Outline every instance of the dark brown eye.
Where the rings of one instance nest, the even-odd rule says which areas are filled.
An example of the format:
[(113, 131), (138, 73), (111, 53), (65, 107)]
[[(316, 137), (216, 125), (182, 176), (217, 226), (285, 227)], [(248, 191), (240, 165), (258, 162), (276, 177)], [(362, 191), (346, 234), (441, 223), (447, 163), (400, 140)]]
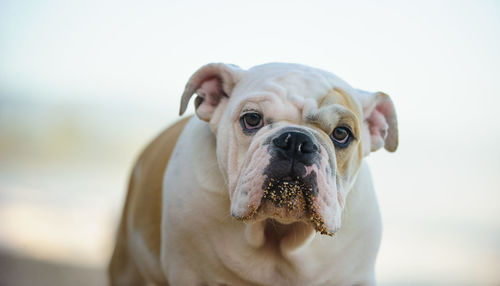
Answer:
[(263, 121), (261, 115), (258, 113), (246, 113), (241, 117), (242, 125), (243, 129), (249, 131), (256, 130), (262, 127), (263, 125)]
[(334, 144), (338, 147), (343, 148), (348, 146), (351, 140), (352, 136), (352, 134), (350, 130), (346, 127), (336, 127), (333, 131), (330, 137), (333, 141)]

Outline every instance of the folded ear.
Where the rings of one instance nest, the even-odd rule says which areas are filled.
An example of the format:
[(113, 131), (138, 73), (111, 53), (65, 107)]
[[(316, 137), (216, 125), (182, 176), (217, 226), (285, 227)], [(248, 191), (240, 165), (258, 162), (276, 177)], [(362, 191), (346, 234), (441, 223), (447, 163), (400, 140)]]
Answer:
[(367, 134), (362, 137), (369, 137), (370, 147), (369, 149), (364, 150), (366, 154), (377, 150), (383, 147), (388, 151), (392, 152), (396, 151), (398, 144), (398, 132), (396, 112), (393, 104), (390, 98), (387, 94), (380, 92), (373, 93), (360, 90), (357, 90), (359, 94), (359, 98), (363, 108), (363, 132)]
[(225, 97), (229, 97), (233, 88), (239, 79), (242, 71), (238, 66), (219, 63), (212, 63), (201, 67), (191, 76), (186, 86), (181, 99), (180, 111), (179, 114), (182, 115), (186, 109), (191, 96), (195, 93), (197, 94), (195, 101), (196, 114), (201, 120), (209, 121), (220, 102)]

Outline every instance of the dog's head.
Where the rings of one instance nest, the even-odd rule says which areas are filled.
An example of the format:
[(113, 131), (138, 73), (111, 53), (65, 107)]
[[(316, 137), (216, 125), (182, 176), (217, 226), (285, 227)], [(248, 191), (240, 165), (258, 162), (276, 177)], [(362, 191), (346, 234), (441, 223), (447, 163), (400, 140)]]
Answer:
[(199, 69), (189, 80), (182, 98), (180, 114), (184, 113), (190, 98), (194, 93), (198, 95), (195, 100), (196, 113), (199, 118), (208, 122), (217, 139), (217, 157), (220, 169), (228, 186), (232, 216), (247, 221), (257, 221), (271, 218), (282, 223), (305, 222), (322, 234), (334, 234), (341, 224), (341, 216), (348, 193), (355, 179), (364, 156), (382, 147), (390, 151), (395, 151), (398, 143), (396, 114), (390, 98), (384, 93), (371, 93), (353, 89), (346, 83), (332, 74), (315, 68), (293, 64), (267, 64), (244, 70), (232, 65), (220, 64), (209, 64)]

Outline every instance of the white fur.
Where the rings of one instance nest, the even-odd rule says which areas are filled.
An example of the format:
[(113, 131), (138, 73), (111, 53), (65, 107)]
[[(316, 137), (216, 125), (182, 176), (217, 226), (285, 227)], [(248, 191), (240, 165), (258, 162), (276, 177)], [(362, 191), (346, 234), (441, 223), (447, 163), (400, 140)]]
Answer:
[[(193, 118), (189, 121), (179, 139), (164, 175), (161, 251), (161, 267), (171, 285), (375, 285), (374, 264), (381, 237), (381, 224), (379, 211), (369, 171), (366, 162), (350, 169), (349, 182), (338, 181), (324, 172), (327, 164), (335, 168), (334, 152), (322, 146), (321, 177), (324, 192), (339, 188), (334, 201), (322, 200), (329, 203), (320, 207), (327, 210), (323, 215), (332, 217), (338, 230), (333, 237), (322, 235), (305, 226), (294, 228), (295, 233), (284, 238), (274, 247), (265, 244), (264, 221), (250, 221), (246, 223), (235, 219), (230, 215), (246, 216), (250, 206), (254, 201), (260, 203), (261, 194), (250, 193), (243, 194), (237, 190), (257, 188), (263, 181), (257, 169), (267, 164), (270, 158), (259, 145), (266, 133), (260, 132), (253, 138), (237, 133), (237, 119), (244, 104), (253, 105), (278, 118), (286, 125), (300, 124), (308, 112), (317, 109), (316, 101), (334, 87), (340, 88), (349, 94), (358, 95), (357, 91), (340, 79), (327, 72), (299, 65), (268, 64), (245, 71), (237, 70), (237, 77), (224, 76), (239, 79), (231, 82), (232, 91), (229, 98), (221, 96), (219, 105), (203, 113), (202, 119), (209, 123)], [(361, 124), (363, 130), (359, 139), (363, 142), (371, 138), (366, 122)], [(201, 84), (203, 78), (195, 74), (195, 79)], [(188, 101), (184, 97), (181, 113)], [(356, 100), (361, 112), (363, 102)], [(370, 150), (370, 142), (362, 146)], [(188, 84), (190, 90), (196, 88)], [(251, 97), (252, 103), (246, 102)]]
[[(205, 152), (203, 158), (199, 158), (199, 148), (215, 148), (213, 135), (208, 131), (205, 123), (194, 117), (188, 124), (185, 131), (181, 136), (165, 175), (164, 183), (162, 234), (162, 267), (172, 285), (193, 285), (204, 283), (208, 285), (226, 284), (231, 285), (375, 285), (373, 268), (381, 234), (381, 225), (379, 212), (368, 168), (364, 163), (361, 168), (357, 180), (348, 196), (343, 216), (343, 227), (332, 237), (316, 234), (306, 246), (286, 254), (289, 263), (272, 253), (258, 250), (248, 242), (245, 232), (252, 226), (233, 219), (229, 212), (230, 204), (227, 192), (218, 169), (215, 155)], [(187, 174), (180, 171), (189, 169), (196, 172)], [(191, 139), (194, 134), (198, 134), (196, 140)], [(213, 177), (204, 174), (218, 174)]]

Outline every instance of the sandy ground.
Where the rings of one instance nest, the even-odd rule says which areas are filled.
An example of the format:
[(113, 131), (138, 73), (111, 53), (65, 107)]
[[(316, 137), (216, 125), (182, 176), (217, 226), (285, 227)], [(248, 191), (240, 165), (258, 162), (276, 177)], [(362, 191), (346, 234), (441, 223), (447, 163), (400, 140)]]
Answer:
[(89, 285), (102, 286), (107, 285), (106, 274), (104, 269), (91, 268), (71, 265), (66, 265), (53, 263), (25, 258), (20, 257), (5, 253), (0, 253), (0, 286), (50, 286), (67, 285), (78, 286)]

